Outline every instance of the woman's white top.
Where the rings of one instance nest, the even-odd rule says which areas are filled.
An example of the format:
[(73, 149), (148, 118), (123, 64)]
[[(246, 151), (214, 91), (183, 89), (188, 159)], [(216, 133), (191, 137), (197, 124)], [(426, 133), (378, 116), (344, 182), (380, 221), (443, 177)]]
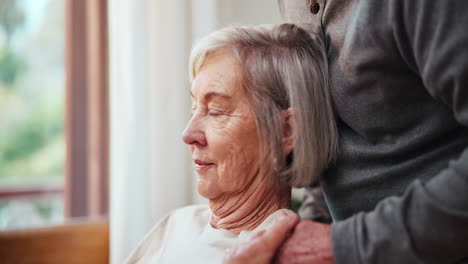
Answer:
[(232, 247), (237, 243), (247, 240), (252, 234), (258, 231), (271, 228), (276, 214), (283, 210), (290, 211), (286, 209), (279, 210), (267, 217), (266, 220), (253, 231), (243, 231), (238, 235), (224, 229), (215, 229), (209, 223), (211, 212), (207, 205), (196, 205), (178, 209), (172, 212), (161, 220), (150, 232), (139, 246), (134, 250), (125, 263), (175, 263), (222, 263), (225, 251)]

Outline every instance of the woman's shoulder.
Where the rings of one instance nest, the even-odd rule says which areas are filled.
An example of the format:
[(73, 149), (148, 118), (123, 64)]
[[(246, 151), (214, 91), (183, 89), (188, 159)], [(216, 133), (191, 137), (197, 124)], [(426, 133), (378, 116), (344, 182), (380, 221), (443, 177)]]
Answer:
[(139, 261), (144, 262), (158, 254), (159, 254), (160, 250), (172, 244), (177, 244), (189, 237), (198, 235), (205, 228), (209, 221), (210, 211), (208, 205), (192, 205), (173, 210), (155, 224), (151, 230), (125, 263), (135, 263)]
[(209, 222), (210, 212), (208, 205), (191, 205), (179, 208), (178, 208), (170, 212), (158, 221), (152, 228), (149, 234), (156, 232), (160, 232), (164, 230), (173, 230), (176, 226), (178, 231), (184, 228), (202, 228)]
[(169, 214), (173, 216), (171, 217), (183, 217), (181, 216), (188, 217), (186, 216), (195, 217), (201, 217), (199, 216), (206, 217), (204, 216), (209, 217), (210, 213), (210, 210), (208, 205), (204, 204), (199, 204), (195, 205), (192, 205), (183, 207), (176, 209)]
[(209, 222), (211, 212), (208, 205), (192, 205), (180, 208), (173, 211), (169, 214), (169, 219), (170, 225), (174, 225), (180, 228), (181, 226), (193, 229), (203, 229)]
[(192, 214), (202, 214), (208, 212), (209, 214), (209, 206), (206, 204), (198, 204), (194, 205), (191, 205), (175, 209), (175, 210), (171, 212), (175, 213)]

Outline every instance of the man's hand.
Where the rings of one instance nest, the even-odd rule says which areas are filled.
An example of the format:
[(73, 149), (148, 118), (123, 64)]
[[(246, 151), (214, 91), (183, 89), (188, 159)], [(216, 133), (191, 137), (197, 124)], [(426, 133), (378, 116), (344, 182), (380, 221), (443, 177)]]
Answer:
[(263, 230), (258, 232), (254, 235), (251, 238), (247, 243), (240, 244), (235, 247), (225, 255), (224, 262), (226, 264), (264, 264), (271, 263), (276, 251), (285, 240), (288, 234), (294, 227), (298, 223), (299, 219), (296, 214), (290, 214), (282, 213), (275, 221), (275, 222), (270, 230)]
[(331, 237), (331, 225), (315, 222), (303, 220), (297, 224), (291, 236), (282, 246), (279, 250), (275, 259), (274, 263), (285, 264), (285, 263), (324, 264), (334, 264)]

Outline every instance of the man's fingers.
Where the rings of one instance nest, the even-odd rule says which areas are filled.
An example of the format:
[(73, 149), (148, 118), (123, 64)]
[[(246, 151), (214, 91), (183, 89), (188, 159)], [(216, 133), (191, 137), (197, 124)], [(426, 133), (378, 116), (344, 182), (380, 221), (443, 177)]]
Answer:
[(268, 230), (262, 230), (253, 234), (247, 242), (237, 245), (225, 254), (224, 263), (233, 264), (238, 264), (253, 263), (257, 264), (270, 263), (276, 251), (287, 237), (289, 231), (291, 231), (298, 222), (300, 218), (295, 214), (288, 214), (284, 213), (276, 218), (272, 228)]
[(265, 236), (264, 241), (269, 249), (276, 250), (283, 243), (286, 238), (288, 234), (295, 226), (299, 221), (299, 217), (295, 214), (283, 214), (278, 217), (270, 230), (267, 231), (262, 235)]
[(252, 240), (257, 239), (258, 239), (264, 236), (266, 232), (266, 230), (261, 230), (257, 232), (256, 232), (252, 235), (250, 239)]

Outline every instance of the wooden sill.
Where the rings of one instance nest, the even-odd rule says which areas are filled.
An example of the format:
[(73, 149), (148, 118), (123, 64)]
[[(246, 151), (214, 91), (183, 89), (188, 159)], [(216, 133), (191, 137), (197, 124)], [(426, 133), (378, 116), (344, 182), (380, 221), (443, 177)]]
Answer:
[(107, 220), (80, 220), (61, 225), (13, 231), (8, 231), (0, 232), (0, 258), (2, 263), (36, 263), (40, 264), (45, 263), (91, 263), (109, 263), (109, 225)]

